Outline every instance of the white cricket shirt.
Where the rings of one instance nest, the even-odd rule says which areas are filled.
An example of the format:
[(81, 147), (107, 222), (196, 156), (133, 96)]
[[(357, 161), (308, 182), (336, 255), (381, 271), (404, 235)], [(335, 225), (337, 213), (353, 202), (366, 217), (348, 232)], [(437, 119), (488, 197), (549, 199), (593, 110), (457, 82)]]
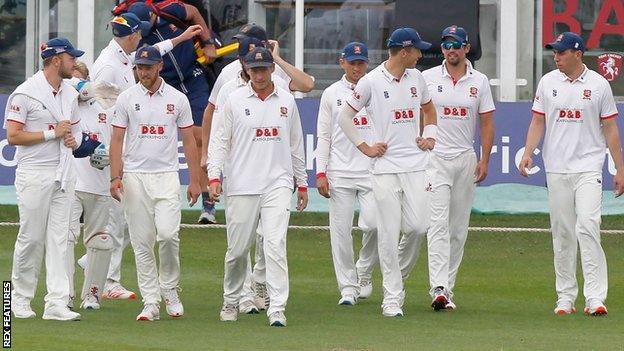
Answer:
[(473, 150), (473, 146), (479, 115), (494, 111), (495, 108), (488, 79), (485, 75), (473, 68), (470, 62), (466, 60), (466, 74), (455, 82), (446, 69), (444, 60), (441, 66), (434, 67), (423, 72), (423, 76), (427, 82), (428, 90), (436, 109), (438, 130), (435, 146), (433, 150), (436, 155), (445, 159), (452, 159), (469, 150)]
[[(323, 173), (337, 177), (354, 178), (367, 177), (370, 172), (372, 160), (357, 149), (347, 137), (338, 124), (339, 114), (344, 107), (347, 99), (352, 95), (355, 85), (349, 82), (343, 74), (343, 78), (326, 88), (321, 97), (317, 125), (317, 133), (318, 139), (316, 161), (316, 174)], [(369, 144), (373, 143), (373, 127), (364, 107), (352, 120), (363, 139)]]
[(293, 95), (278, 86), (266, 99), (261, 100), (253, 90), (250, 82), (246, 85), (234, 91), (223, 107), (223, 125), (209, 146), (214, 150), (208, 152), (213, 156), (208, 160), (208, 176), (211, 181), (218, 180), (222, 173), (223, 166), (227, 159), (230, 166), (227, 188), (227, 195), (253, 195), (264, 194), (274, 189), (282, 187), (293, 189), (293, 176), (298, 187), (307, 187), (307, 178), (304, 158), (302, 128), (298, 110)]
[(554, 70), (543, 76), (538, 85), (532, 109), (534, 113), (545, 115), (546, 125), (542, 154), (544, 161), (546, 172), (555, 173), (577, 173), (593, 171), (601, 172), (605, 159), (606, 143), (601, 124), (601, 120), (615, 118), (618, 114), (610, 85), (606, 79), (596, 72), (585, 67), (584, 71), (576, 80), (572, 81), (563, 73), (558, 70)]
[(123, 153), (123, 172), (151, 173), (177, 171), (179, 167), (178, 156), (178, 128), (191, 128), (193, 124), (189, 101), (185, 95), (166, 83), (161, 77), (161, 87), (153, 94), (139, 83), (118, 95), (112, 126), (126, 129)]
[(420, 149), (416, 143), (420, 133), (420, 107), (431, 101), (426, 83), (420, 71), (416, 69), (407, 69), (399, 80), (394, 77), (385, 69), (385, 61), (360, 79), (351, 96), (347, 99), (347, 103), (355, 110), (359, 111), (365, 107), (374, 127), (373, 142), (385, 142), (388, 146), (386, 153), (382, 156), (373, 159), (373, 173), (377, 174), (421, 171), (426, 169), (428, 162), (428, 153)]

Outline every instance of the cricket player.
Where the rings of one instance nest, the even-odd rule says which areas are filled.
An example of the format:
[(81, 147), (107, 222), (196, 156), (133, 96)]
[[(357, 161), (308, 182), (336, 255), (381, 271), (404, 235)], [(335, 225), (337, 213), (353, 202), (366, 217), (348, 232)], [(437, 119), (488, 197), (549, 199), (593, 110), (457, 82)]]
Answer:
[(216, 201), (221, 193), (221, 178), (224, 162), (228, 162), (226, 223), (227, 227), (228, 248), (225, 257), (224, 290), (224, 301), (220, 316), (221, 321), (235, 321), (237, 317), (237, 306), (248, 270), (248, 255), (260, 217), (266, 263), (266, 280), (270, 302), (267, 312), (270, 326), (286, 326), (287, 322), (284, 312), (289, 292), (288, 270), (286, 252), (286, 235), (290, 214), (290, 202), (293, 189), (293, 176), (296, 181), (297, 191), (297, 211), (303, 211), (307, 205), (307, 179), (304, 160), (302, 128), (297, 107), (293, 96), (287, 91), (276, 86), (270, 79), (275, 67), (273, 57), (267, 48), (257, 47), (245, 56), (245, 67), (250, 77), (249, 83), (233, 92), (223, 107), (223, 125), (217, 129), (208, 166), (211, 194)]
[[(466, 241), (471, 210), (477, 183), (483, 181), (487, 176), (489, 159), (494, 137), (493, 113), (495, 109), (488, 78), (473, 68), (466, 55), (470, 50), (468, 35), (464, 28), (453, 25), (443, 29), (441, 37), (442, 41), (441, 48), (444, 59), (442, 65), (427, 70), (423, 72), (438, 118), (438, 130), (435, 148), (429, 162), (436, 177), (432, 179), (431, 212), (431, 226), (427, 234), (430, 290), (433, 310), (452, 309), (457, 308), (452, 298), (457, 274), (462, 258)], [(406, 243), (415, 236), (404, 236), (400, 245), (402, 271), (405, 280), (417, 260), (419, 245)], [(476, 138), (477, 124), (479, 125), (481, 138), (481, 156), (478, 162), (472, 141)]]
[[(416, 30), (409, 28), (399, 28), (393, 32), (387, 42), (390, 58), (360, 79), (339, 116), (339, 124), (347, 137), (361, 152), (373, 159), (372, 174), (372, 187), (378, 210), (377, 220), (379, 260), (382, 273), (384, 294), (382, 312), (384, 316), (394, 317), (403, 315), (402, 307), (405, 294), (399, 262), (398, 248), (400, 232), (424, 236), (429, 228), (429, 201), (431, 184), (425, 172), (429, 159), (428, 151), (434, 148), (436, 133), (436, 112), (428, 92), (425, 80), (420, 72), (413, 67), (422, 55), (421, 50), (427, 49), (432, 45), (422, 40)], [(369, 145), (353, 123), (353, 119), (364, 106), (374, 128), (373, 136), (375, 144)], [(422, 108), (424, 127), (421, 137), (419, 113)]]
[(542, 152), (546, 174), (553, 244), (557, 299), (554, 312), (558, 315), (574, 314), (578, 289), (576, 275), (577, 247), (580, 246), (581, 260), (584, 281), (585, 315), (607, 315), (606, 302), (608, 284), (606, 258), (600, 242), (601, 205), (602, 195), (602, 172), (607, 146), (615, 164), (614, 191), (616, 198), (624, 192), (624, 164), (616, 118), (618, 114), (609, 82), (596, 72), (588, 69), (583, 63), (585, 46), (581, 36), (571, 32), (564, 32), (557, 37), (555, 41), (546, 45), (546, 49), (552, 49), (557, 68), (543, 76), (538, 85), (532, 109), (532, 118), (528, 133), (523, 157), (519, 165), (520, 173), (527, 178), (533, 171), (532, 154), (545, 134)]
[(72, 151), (81, 144), (81, 131), (77, 109), (77, 91), (62, 79), (71, 79), (77, 58), (85, 53), (76, 49), (66, 38), (53, 38), (41, 46), (41, 56), (44, 68), (20, 85), (9, 97), (6, 107), (4, 126), (6, 130), (9, 144), (17, 146), (16, 158), (17, 166), (15, 177), (20, 224), (14, 251), (12, 273), (13, 290), (11, 307), (15, 318), (33, 318), (37, 315), (31, 308), (30, 303), (35, 294), (41, 263), (45, 252), (46, 292), (43, 319), (67, 321), (80, 319), (80, 314), (70, 310), (67, 305), (69, 298), (69, 284), (65, 265), (71, 200), (74, 192), (75, 180)]
[[(160, 51), (151, 45), (137, 50), (135, 61), (140, 82), (120, 94), (116, 106), (110, 150), (111, 172), (110, 189), (111, 195), (122, 203), (135, 256), (139, 286), (144, 304), (143, 311), (137, 316), (137, 320), (148, 321), (158, 320), (161, 295), (169, 315), (179, 317), (183, 315), (184, 309), (178, 295), (180, 271), (179, 254), (179, 230), (181, 216), (178, 151), (178, 128), (181, 133), (185, 156), (189, 169), (190, 182), (187, 193), (190, 206), (195, 203), (200, 192), (198, 161), (192, 130), (193, 123), (189, 102), (185, 95), (166, 83), (159, 75), (163, 65)], [(158, 241), (160, 269), (157, 269), (154, 248), (154, 243)]]
[[(339, 305), (354, 305), (358, 298), (368, 298), (372, 292), (372, 272), (374, 264), (378, 261), (377, 240), (377, 211), (370, 178), (371, 159), (355, 148), (338, 126), (338, 116), (359, 80), (365, 75), (368, 65), (368, 51), (365, 44), (358, 42), (351, 42), (343, 48), (339, 62), (344, 74), (341, 79), (328, 87), (322, 94), (317, 122), (316, 176), (318, 192), (329, 200), (330, 237), (334, 267), (340, 293)], [(354, 208), (356, 199), (360, 206), (358, 225), (363, 230), (362, 245), (357, 263), (354, 262), (352, 230)], [(373, 128), (364, 108), (353, 119), (353, 123), (367, 142), (373, 143)]]

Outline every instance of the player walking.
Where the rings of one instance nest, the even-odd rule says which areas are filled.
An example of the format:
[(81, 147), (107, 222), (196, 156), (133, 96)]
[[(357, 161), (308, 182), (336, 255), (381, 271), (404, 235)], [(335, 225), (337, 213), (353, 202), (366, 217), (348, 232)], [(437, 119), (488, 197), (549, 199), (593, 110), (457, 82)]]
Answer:
[[(190, 182), (187, 193), (190, 203), (194, 204), (200, 194), (198, 161), (191, 128), (193, 124), (189, 103), (186, 96), (169, 85), (158, 75), (162, 67), (162, 57), (156, 47), (148, 46), (137, 50), (135, 61), (140, 82), (119, 95), (114, 118), (110, 157), (111, 165), (111, 195), (122, 203), (128, 224), (130, 238), (134, 251), (140, 289), (144, 304), (144, 310), (137, 316), (137, 320), (159, 320), (159, 305), (162, 294), (168, 314), (174, 317), (182, 316), (184, 311), (178, 295), (180, 271), (179, 256), (179, 230), (181, 215), (181, 205), (179, 197), (180, 185), (178, 175), (177, 130), (179, 127), (189, 170)], [(157, 270), (154, 248), (155, 241), (159, 244), (160, 275)], [(122, 163), (122, 143), (124, 151)]]
[(556, 280), (557, 302), (554, 312), (558, 315), (574, 313), (577, 294), (576, 266), (577, 246), (580, 246), (581, 261), (584, 280), (585, 314), (606, 315), (607, 309), (604, 303), (607, 297), (607, 265), (605, 255), (600, 243), (601, 204), (602, 196), (602, 170), (605, 158), (605, 147), (607, 145), (615, 164), (614, 190), (616, 198), (624, 192), (624, 166), (616, 118), (618, 114), (610, 85), (607, 80), (583, 64), (585, 46), (581, 37), (575, 33), (565, 32), (557, 37), (555, 41), (546, 45), (547, 50), (552, 48), (557, 69), (543, 76), (538, 85), (532, 109), (532, 119), (528, 132), (524, 154), (519, 166), (520, 173), (525, 177), (529, 175), (533, 166), (532, 155), (544, 134), (543, 156), (547, 180)]
[[(320, 194), (329, 199), (329, 215), (332, 256), (339, 290), (341, 294), (339, 305), (354, 305), (358, 298), (368, 298), (372, 292), (371, 276), (374, 264), (378, 261), (377, 244), (377, 211), (370, 178), (371, 159), (363, 154), (353, 146), (338, 126), (338, 115), (358, 82), (366, 73), (368, 65), (368, 49), (363, 43), (353, 42), (344, 46), (339, 63), (345, 73), (341, 80), (330, 85), (322, 94), (317, 124), (317, 133), (318, 137), (316, 153), (317, 187)], [(360, 206), (358, 225), (363, 230), (362, 245), (357, 263), (354, 263), (352, 228), (354, 207), (356, 198)], [(354, 124), (368, 144), (373, 142), (373, 128), (364, 108), (353, 119)]]

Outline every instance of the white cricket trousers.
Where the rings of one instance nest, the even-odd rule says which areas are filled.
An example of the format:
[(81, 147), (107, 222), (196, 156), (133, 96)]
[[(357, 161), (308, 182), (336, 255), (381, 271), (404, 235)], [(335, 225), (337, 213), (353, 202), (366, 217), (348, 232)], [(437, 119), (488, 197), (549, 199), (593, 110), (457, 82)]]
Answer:
[(578, 293), (576, 274), (577, 246), (580, 246), (581, 260), (584, 282), (583, 292), (587, 303), (593, 299), (604, 303), (607, 297), (608, 282), (606, 258), (600, 242), (601, 207), (602, 193), (602, 172), (585, 172), (572, 174), (547, 173), (547, 182), (549, 201), (551, 229), (553, 239), (554, 263), (558, 301), (568, 301), (574, 304)]
[[(169, 289), (177, 287), (179, 283), (180, 272), (179, 249), (179, 232), (181, 216), (180, 187), (178, 172), (163, 172), (161, 173), (125, 173), (123, 181), (124, 190), (122, 203), (129, 230), (130, 239), (134, 252), (139, 286), (144, 304), (161, 302), (160, 288)], [(155, 241), (159, 246), (159, 268), (157, 268), (154, 250)]]
[(70, 297), (74, 299), (75, 295), (74, 277), (75, 271), (75, 263), (74, 248), (80, 236), (81, 231), (80, 220), (81, 215), (84, 213), (84, 231), (83, 242), (86, 243), (93, 236), (97, 233), (106, 232), (109, 219), (109, 211), (113, 200), (110, 196), (99, 195), (80, 191), (75, 191), (71, 209), (67, 257), (66, 263), (67, 267), (70, 291)]
[(263, 195), (235, 195), (227, 196), (226, 220), (227, 234), (227, 250), (225, 256), (224, 283), (224, 302), (228, 304), (238, 304), (250, 263), (249, 256), (250, 248), (256, 236), (255, 230), (260, 216), (262, 217), (261, 226), (266, 264), (266, 281), (270, 304), (266, 315), (279, 311), (284, 311), (289, 293), (289, 285), (286, 246), (286, 236), (290, 214), (291, 189), (283, 188), (274, 189)]
[(29, 304), (35, 294), (42, 261), (45, 252), (46, 282), (47, 293), (44, 299), (46, 309), (50, 306), (66, 306), (69, 300), (69, 282), (66, 269), (67, 241), (69, 229), (71, 205), (75, 184), (73, 169), (69, 166), (70, 177), (65, 191), (61, 191), (60, 186), (55, 180), (56, 166), (48, 167), (38, 166), (34, 167), (18, 167), (15, 172), (15, 184), (20, 224), (15, 245), (13, 260), (12, 275), (13, 288), (12, 295), (14, 303), (21, 304)]
[(399, 260), (398, 244), (401, 232), (424, 236), (429, 228), (430, 214), (430, 192), (431, 186), (425, 171), (419, 171), (394, 174), (378, 174), (372, 176), (372, 181), (374, 196), (377, 202), (378, 214), (378, 239), (379, 261), (382, 274), (384, 293), (382, 308), (389, 306), (402, 307), (405, 295)]
[(111, 261), (109, 266), (109, 270), (107, 278), (109, 282), (115, 282), (119, 283), (121, 280), (121, 266), (123, 258), (123, 252), (130, 242), (129, 234), (127, 230), (127, 225), (122, 204), (113, 199), (110, 208), (110, 216), (107, 230), (113, 241), (113, 245), (114, 247), (111, 254)]
[[(362, 178), (346, 178), (329, 176), (328, 180), (330, 188), (329, 212), (330, 239), (333, 262), (339, 290), (342, 296), (350, 295), (359, 296), (360, 291), (358, 279), (371, 280), (372, 271), (378, 260), (377, 235), (377, 207), (372, 189), (370, 177)], [(356, 198), (360, 206), (358, 225), (363, 231), (362, 245), (357, 263), (354, 262), (352, 227)]]

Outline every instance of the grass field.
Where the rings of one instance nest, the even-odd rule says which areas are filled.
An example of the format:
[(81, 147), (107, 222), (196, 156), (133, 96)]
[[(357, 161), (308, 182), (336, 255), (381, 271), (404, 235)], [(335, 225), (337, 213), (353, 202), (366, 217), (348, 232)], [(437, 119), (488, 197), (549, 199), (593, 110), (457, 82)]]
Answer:
[[(373, 297), (352, 307), (337, 306), (338, 294), (331, 261), (328, 232), (301, 230), (288, 232), (288, 245), (291, 295), (286, 311), (288, 328), (269, 328), (266, 315), (240, 315), (237, 323), (221, 323), (218, 318), (221, 303), (225, 230), (185, 230), (181, 231), (182, 297), (186, 313), (182, 319), (172, 320), (161, 307), (161, 322), (140, 323), (133, 320), (142, 307), (140, 301), (104, 301), (101, 311), (81, 311), (84, 320), (77, 322), (42, 321), (44, 287), (42, 278), (33, 305), (38, 317), (32, 320), (12, 320), (13, 349), (18, 350), (373, 350), (461, 349), (466, 350), (624, 350), (624, 236), (604, 235), (603, 242), (609, 265), (610, 288), (608, 301), (609, 315), (603, 318), (587, 317), (581, 313), (557, 318), (552, 312), (555, 299), (551, 240), (548, 234), (526, 233), (470, 233), (456, 289), (457, 311), (434, 313), (429, 306), (425, 250), (407, 284), (407, 296), (403, 318), (384, 318), (380, 313), (381, 294), (379, 270), (375, 269)], [(547, 217), (543, 215), (517, 216), (493, 216), (473, 215), (472, 226), (548, 227)], [(0, 273), (4, 280), (9, 280), (13, 248), (17, 227), (0, 227)], [(125, 285), (138, 292), (133, 257), (129, 249), (125, 257), (122, 276)], [(290, 224), (327, 225), (325, 214), (294, 214)], [(0, 221), (17, 221), (15, 206), (0, 206)], [(603, 229), (624, 229), (624, 219), (605, 216)], [(188, 212), (183, 215), (183, 222), (192, 223), (197, 213)], [(581, 296), (576, 307), (582, 311), (584, 302)], [(361, 236), (355, 235), (358, 245)]]

